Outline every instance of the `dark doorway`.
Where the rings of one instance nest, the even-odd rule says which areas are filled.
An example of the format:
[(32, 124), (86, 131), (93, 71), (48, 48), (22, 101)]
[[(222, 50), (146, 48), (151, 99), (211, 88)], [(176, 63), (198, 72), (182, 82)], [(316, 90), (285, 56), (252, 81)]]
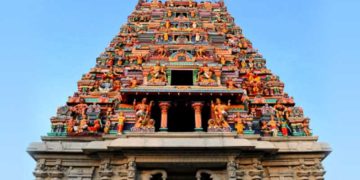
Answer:
[(154, 174), (150, 180), (163, 180), (162, 174), (156, 174), (155, 176)]
[(195, 116), (194, 111), (192, 107), (191, 101), (185, 100), (179, 100), (175, 102), (171, 104), (171, 106), (168, 113), (168, 131), (171, 132), (193, 132), (195, 127)]
[(189, 70), (173, 70), (171, 73), (171, 85), (176, 85), (180, 86), (193, 85), (193, 71)]
[(211, 175), (207, 173), (201, 173), (201, 177), (200, 180), (212, 180)]

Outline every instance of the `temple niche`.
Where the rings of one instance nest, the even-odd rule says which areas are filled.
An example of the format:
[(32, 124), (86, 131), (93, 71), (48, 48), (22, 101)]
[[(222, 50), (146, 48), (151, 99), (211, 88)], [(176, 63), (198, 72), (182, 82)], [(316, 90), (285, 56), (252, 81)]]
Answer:
[(223, 1), (167, 0), (139, 0), (134, 11), (108, 46), (96, 59), (95, 66), (78, 81), (78, 91), (68, 98), (66, 104), (58, 109), (56, 114), (51, 120), (50, 132), (42, 138), (43, 142), (31, 144), (28, 151), (37, 162), (34, 176), (38, 179), (66, 179), (175, 180), (179, 179), (209, 180), (308, 179), (323, 180), (325, 172), (321, 162), (331, 150), (327, 144), (318, 142), (311, 129), (311, 120), (305, 116), (304, 110), (296, 105), (294, 99), (284, 91), (284, 83), (266, 67), (266, 60), (253, 46), (250, 40), (245, 37), (240, 27), (235, 24)]

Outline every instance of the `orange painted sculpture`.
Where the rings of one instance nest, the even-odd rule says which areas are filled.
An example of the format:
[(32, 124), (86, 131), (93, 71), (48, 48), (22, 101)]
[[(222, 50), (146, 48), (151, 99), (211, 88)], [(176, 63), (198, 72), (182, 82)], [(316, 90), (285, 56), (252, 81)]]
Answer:
[(198, 73), (198, 81), (199, 83), (210, 84), (215, 82), (215, 80), (213, 76), (215, 75), (215, 73), (214, 69), (210, 67), (205, 63), (200, 69)]
[(235, 129), (236, 127), (237, 133), (238, 134), (240, 135), (244, 133), (244, 127), (245, 129), (244, 123), (240, 115), (240, 113), (237, 113), (236, 118), (234, 120), (236, 124)]
[(118, 122), (118, 133), (120, 136), (123, 132), (124, 125), (126, 118), (127, 117), (125, 117), (123, 112), (121, 112), (119, 113)]

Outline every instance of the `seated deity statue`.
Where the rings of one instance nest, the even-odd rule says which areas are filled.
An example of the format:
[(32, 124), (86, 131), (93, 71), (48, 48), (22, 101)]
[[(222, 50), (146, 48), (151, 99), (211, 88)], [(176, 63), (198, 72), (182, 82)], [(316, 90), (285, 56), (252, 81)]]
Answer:
[(200, 69), (198, 73), (198, 82), (201, 83), (209, 84), (214, 83), (216, 82), (214, 77), (212, 77), (216, 74), (215, 73), (214, 69), (210, 67), (205, 63)]
[(149, 82), (152, 83), (156, 83), (165, 82), (167, 81), (166, 72), (166, 68), (165, 66), (161, 66), (159, 61), (158, 63), (157, 61), (156, 65), (151, 67), (150, 70), (149, 77), (150, 75)]
[(142, 103), (136, 103), (136, 100), (134, 100), (133, 105), (136, 112), (136, 116), (137, 118), (141, 117), (146, 118), (150, 115), (152, 104), (153, 106), (153, 101), (150, 102), (150, 104), (147, 104), (147, 99), (145, 98), (143, 98), (141, 102)]
[(94, 125), (93, 126), (89, 126), (88, 128), (88, 132), (89, 131), (93, 133), (97, 133), (100, 129), (101, 127), (100, 120), (98, 119), (94, 121)]

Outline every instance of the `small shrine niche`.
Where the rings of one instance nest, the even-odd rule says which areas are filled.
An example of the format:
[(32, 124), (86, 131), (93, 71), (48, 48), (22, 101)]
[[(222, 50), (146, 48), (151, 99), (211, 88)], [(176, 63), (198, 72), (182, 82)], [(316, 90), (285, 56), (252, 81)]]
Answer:
[(171, 85), (176, 86), (193, 86), (194, 84), (194, 71), (192, 70), (172, 70), (171, 73)]

